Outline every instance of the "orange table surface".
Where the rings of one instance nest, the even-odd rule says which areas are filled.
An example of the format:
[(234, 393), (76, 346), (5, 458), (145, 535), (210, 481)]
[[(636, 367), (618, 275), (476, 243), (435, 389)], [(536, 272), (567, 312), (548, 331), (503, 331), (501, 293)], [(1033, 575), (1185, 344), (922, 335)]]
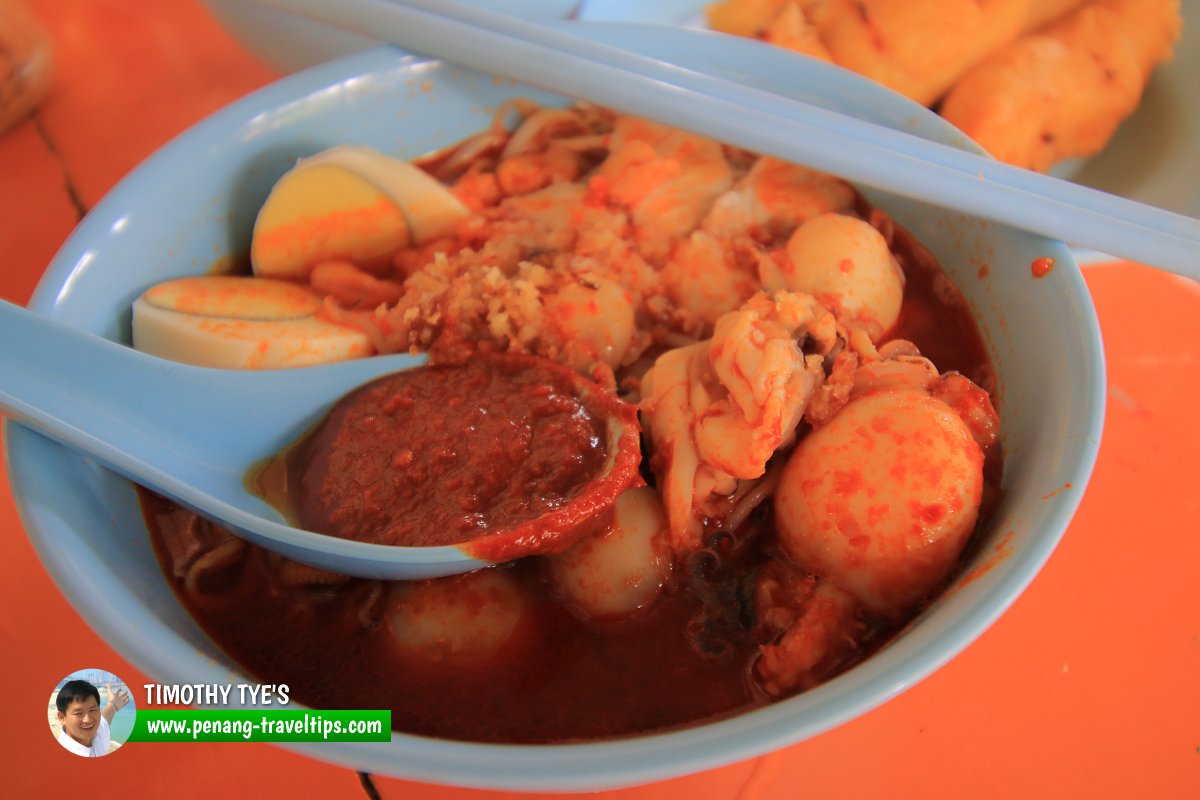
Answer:
[[(1131, 262), (1085, 269), (1103, 328), (1109, 375), (1107, 418), (1098, 464), (1077, 516), (1047, 566), (1009, 612), (959, 657), (899, 698), (822, 736), (759, 758), (692, 776), (606, 793), (604, 797), (748, 800), (801, 797), (1200, 798), (1200, 488), (1197, 483), (1200, 442), (1200, 286)], [(227, 35), (197, 0), (29, 0), (57, 48), (53, 92), (33, 117), (0, 136), (0, 298), (24, 304), (49, 261), (86, 209), (150, 152), (202, 117), (278, 76)], [(6, 689), (0, 708), (1, 797), (52, 797), (79, 788), (92, 798), (254, 796), (357, 798), (368, 795), (357, 774), (266, 744), (141, 744), (101, 760), (80, 760), (53, 742), (42, 716), (45, 699), (60, 677), (85, 665), (109, 669), (137, 688), (149, 679), (106, 645), (68, 605), (24, 536), (6, 479), (0, 479), (0, 557), (0, 669)], [(493, 798), (519, 795), (430, 786), (377, 777), (373, 785), (383, 798)]]

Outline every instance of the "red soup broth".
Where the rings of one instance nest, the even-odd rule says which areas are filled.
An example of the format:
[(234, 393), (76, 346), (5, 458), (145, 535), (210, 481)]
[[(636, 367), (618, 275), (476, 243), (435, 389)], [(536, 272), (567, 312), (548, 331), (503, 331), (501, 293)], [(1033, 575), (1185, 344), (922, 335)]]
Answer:
[[(314, 708), (391, 709), (394, 730), (419, 735), (486, 742), (539, 743), (595, 740), (669, 730), (731, 716), (771, 702), (753, 678), (753, 665), (762, 642), (755, 639), (753, 592), (755, 575), (772, 556), (774, 534), (770, 502), (759, 507), (736, 533), (675, 568), (677, 581), (646, 611), (619, 621), (584, 620), (560, 599), (539, 556), (496, 567), (520, 589), (525, 609), (518, 629), (499, 648), (483, 656), (414, 658), (397, 645), (386, 616), (393, 584), (330, 575), (230, 539), (231, 535), (147, 490), (140, 490), (145, 519), (162, 567), (184, 605), (213, 640), (251, 675), (265, 682), (288, 684), (293, 699)], [(994, 393), (995, 381), (986, 350), (962, 300), (928, 254), (902, 230), (892, 230), (893, 247), (906, 273), (905, 299), (894, 337), (911, 340), (944, 371), (957, 370)], [(856, 650), (829, 668), (826, 679), (869, 656), (907, 621), (867, 620)], [(204, 587), (189, 587), (183, 564), (198, 551), (217, 552), (227, 550), (227, 565), (207, 572)], [(999, 496), (1000, 447), (993, 447), (986, 464), (982, 525)]]

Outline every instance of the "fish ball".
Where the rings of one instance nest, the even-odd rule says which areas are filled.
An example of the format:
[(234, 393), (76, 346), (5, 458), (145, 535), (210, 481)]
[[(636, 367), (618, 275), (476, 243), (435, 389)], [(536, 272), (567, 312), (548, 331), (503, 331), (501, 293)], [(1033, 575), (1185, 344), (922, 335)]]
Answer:
[(430, 661), (446, 659), (473, 659), (489, 657), (516, 636), (528, 614), (528, 602), (513, 578), (500, 568), (486, 568), (471, 573), (423, 581), (397, 583), (391, 591), (385, 618), (394, 643), (401, 654)]
[(587, 617), (612, 618), (629, 615), (651, 604), (665, 584), (671, 568), (671, 560), (660, 535), (666, 525), (665, 515), (654, 490), (648, 486), (625, 491), (616, 501), (613, 522), (607, 531), (581, 541), (551, 561), (551, 570), (556, 582), (568, 601)]
[(949, 406), (917, 387), (876, 391), (853, 400), (832, 419), (802, 440), (786, 463), (774, 504), (782, 547), (791, 559), (850, 592), (870, 611), (890, 616), (902, 614), (933, 592), (952, 569), (975, 524), (981, 500), (983, 452), (964, 423)]
[(903, 299), (904, 277), (883, 236), (871, 225), (855, 217), (836, 213), (826, 213), (810, 218), (793, 233), (786, 246), (787, 258), (781, 263), (764, 264), (763, 280), (768, 289), (783, 289), (810, 294), (839, 313), (842, 318), (862, 326), (874, 341), (878, 341), (894, 327), (898, 319)]
[(579, 283), (569, 283), (547, 301), (547, 313), (559, 326), (566, 341), (578, 342), (610, 367), (617, 367), (629, 352), (636, 329), (634, 308), (622, 288), (612, 281), (598, 279), (592, 287)]

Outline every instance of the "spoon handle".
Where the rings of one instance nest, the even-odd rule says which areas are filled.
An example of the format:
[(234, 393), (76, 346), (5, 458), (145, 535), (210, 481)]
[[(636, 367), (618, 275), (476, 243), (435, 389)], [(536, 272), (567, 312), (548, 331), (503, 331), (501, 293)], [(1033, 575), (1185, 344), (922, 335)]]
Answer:
[[(158, 418), (170, 416), (170, 387), (180, 385), (171, 376), (178, 366), (152, 359), (115, 343), (71, 329), (11, 303), (0, 304), (0, 340), (7, 344), (0, 353), (0, 408), (15, 420), (98, 458), (132, 476), (145, 479), (146, 463), (156, 454), (165, 459), (184, 458), (173, 439), (187, 421)], [(148, 414), (147, 396), (153, 396), (160, 403), (161, 414)]]
[(238, 484), (252, 463), (281, 449), (316, 421), (334, 401), (371, 378), (413, 365), (412, 357), (379, 357), (301, 369), (257, 371), (211, 369), (170, 362), (68, 327), (11, 303), (0, 302), (0, 376), (0, 408), (15, 420), (96, 457), (125, 475), (172, 494), (207, 475), (222, 474)]
[(245, 489), (244, 475), (256, 462), (279, 451), (325, 413), (338, 398), (371, 379), (419, 364), (423, 359), (404, 355), (380, 356), (311, 367), (262, 371), (212, 369), (169, 362), (66, 326), (10, 303), (0, 304), (0, 409), (17, 421), (94, 457), (120, 474), (172, 498), (251, 541), (299, 561), (337, 572), (371, 578), (423, 578), (469, 571), (486, 565), (453, 547), (403, 548), (339, 539), (289, 527), (262, 499)]
[(667, 122), (739, 146), (810, 166), (869, 186), (964, 211), (1030, 231), (1200, 279), (1200, 221), (1027, 170), (783, 96), (578, 37), (564, 31), (449, 0), (340, 0), (248, 0), (385, 40), (463, 65), (508, 76), (543, 88)]

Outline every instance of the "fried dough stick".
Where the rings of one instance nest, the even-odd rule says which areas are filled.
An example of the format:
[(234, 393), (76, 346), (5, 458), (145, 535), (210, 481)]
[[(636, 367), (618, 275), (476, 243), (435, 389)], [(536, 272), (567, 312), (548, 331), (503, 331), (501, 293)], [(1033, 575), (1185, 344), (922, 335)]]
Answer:
[(1154, 65), (1169, 58), (1181, 26), (1178, 0), (1097, 0), (1021, 39), (973, 68), (958, 81), (941, 106), (941, 114), (1000, 160), (1044, 172), (1060, 159), (1092, 155), (1105, 145), (1121, 121), (1136, 108)]
[(758, 38), (830, 61), (871, 78), (928, 106), (937, 101), (963, 72), (988, 55), (1014, 42), (1018, 37), (1081, 4), (1082, 0), (727, 0), (706, 8), (710, 28)]

